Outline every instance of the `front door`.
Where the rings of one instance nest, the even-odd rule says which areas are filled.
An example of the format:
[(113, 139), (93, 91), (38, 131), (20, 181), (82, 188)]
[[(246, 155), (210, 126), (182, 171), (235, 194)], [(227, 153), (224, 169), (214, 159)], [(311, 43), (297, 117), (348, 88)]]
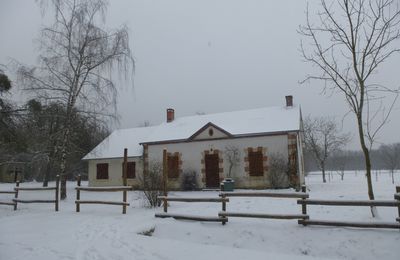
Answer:
[(205, 157), (205, 162), (206, 182), (206, 186), (209, 187), (219, 187), (219, 158), (218, 154), (206, 154)]

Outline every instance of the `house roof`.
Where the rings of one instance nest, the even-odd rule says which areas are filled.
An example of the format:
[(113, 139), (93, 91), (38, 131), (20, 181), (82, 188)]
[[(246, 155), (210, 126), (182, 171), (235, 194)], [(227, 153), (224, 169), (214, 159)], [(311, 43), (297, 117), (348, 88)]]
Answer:
[(179, 141), (188, 141), (202, 129), (207, 125), (213, 125), (233, 137), (238, 137), (258, 135), (267, 135), (277, 133), (296, 131), (300, 131), (300, 108), (296, 106), (291, 107), (270, 107), (240, 111), (228, 112), (204, 115), (199, 115), (177, 118), (173, 121), (168, 123), (166, 122), (156, 126), (135, 128), (116, 130), (93, 150), (82, 159), (85, 160), (107, 158), (119, 158), (123, 156), (123, 149), (128, 147), (128, 156), (142, 156), (142, 148), (141, 144), (147, 143), (151, 143)]
[(240, 111), (228, 112), (204, 115), (199, 115), (177, 118), (173, 121), (168, 123), (162, 123), (151, 132), (142, 143), (152, 143), (168, 141), (183, 140), (187, 140), (199, 130), (206, 125), (211, 123), (216, 126), (235, 137), (259, 134), (270, 134), (278, 132), (283, 132), (296, 131), (300, 130), (300, 110), (298, 106), (292, 107), (270, 107)]
[(139, 127), (137, 128), (121, 129), (113, 131), (111, 134), (84, 157), (81, 159), (83, 160), (119, 158), (123, 157), (124, 148), (128, 148), (128, 157), (134, 157), (141, 156), (143, 152), (143, 148), (140, 144), (156, 127)]

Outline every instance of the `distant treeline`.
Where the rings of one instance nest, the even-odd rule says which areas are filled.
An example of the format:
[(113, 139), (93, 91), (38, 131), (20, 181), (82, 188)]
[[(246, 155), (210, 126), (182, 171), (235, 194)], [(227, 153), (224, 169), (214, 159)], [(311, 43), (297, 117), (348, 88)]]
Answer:
[[(327, 160), (327, 165), (326, 169), (334, 171), (347, 170), (364, 170), (365, 166), (364, 157), (362, 151), (344, 150), (333, 153)], [(396, 169), (400, 169), (400, 142), (395, 144), (387, 145), (383, 145), (376, 149), (371, 150), (371, 155), (372, 169), (382, 169), (391, 170), (392, 168)], [(315, 171), (319, 171), (318, 167), (310, 152), (305, 151), (304, 157), (305, 163), (305, 168), (306, 172)]]

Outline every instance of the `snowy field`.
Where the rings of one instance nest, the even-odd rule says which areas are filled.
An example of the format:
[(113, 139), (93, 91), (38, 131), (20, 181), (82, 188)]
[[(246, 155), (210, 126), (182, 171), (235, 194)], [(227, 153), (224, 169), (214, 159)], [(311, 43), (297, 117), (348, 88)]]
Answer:
[[(18, 211), (13, 211), (11, 206), (0, 206), (0, 260), (51, 260), (64, 259), (95, 260), (156, 259), (302, 259), (400, 259), (400, 230), (385, 230), (370, 229), (340, 228), (298, 225), (296, 220), (280, 220), (229, 218), (229, 222), (224, 226), (219, 223), (206, 223), (154, 218), (154, 213), (163, 210), (144, 208), (140, 192), (129, 192), (130, 205), (126, 215), (121, 215), (121, 206), (91, 205), (81, 205), (81, 213), (75, 213), (75, 183), (68, 184), (68, 200), (60, 202), (60, 212), (54, 212), (54, 204), (18, 204)], [(310, 174), (306, 179), (311, 199), (367, 199), (366, 180), (362, 173), (346, 172), (343, 182), (337, 174), (333, 174), (331, 182), (322, 185), (320, 174)], [(301, 213), (300, 206), (292, 199), (252, 198), (231, 198), (226, 209), (232, 211), (278, 213)], [(355, 221), (372, 221), (368, 207), (342, 207), (308, 206), (308, 213), (312, 219), (348, 220)], [(171, 202), (168, 212), (217, 216), (221, 203), (191, 203)], [(390, 176), (386, 173), (379, 173), (377, 182), (374, 175), (374, 186), (377, 199), (393, 199), (396, 185), (400, 185), (400, 171), (395, 176), (396, 183), (392, 185)], [(81, 192), (81, 199), (122, 200), (122, 192), (114, 193), (95, 193)], [(379, 221), (393, 222), (398, 213), (396, 208), (379, 208)], [(171, 192), (169, 195), (191, 197), (217, 197), (219, 192)], [(19, 198), (53, 198), (53, 192), (31, 192), (21, 191)], [(0, 184), (0, 190), (12, 190), (14, 184)], [(8, 200), (12, 195), (0, 194), (0, 201)], [(22, 183), (21, 187), (42, 185), (39, 183)], [(151, 236), (140, 234), (155, 229)]]

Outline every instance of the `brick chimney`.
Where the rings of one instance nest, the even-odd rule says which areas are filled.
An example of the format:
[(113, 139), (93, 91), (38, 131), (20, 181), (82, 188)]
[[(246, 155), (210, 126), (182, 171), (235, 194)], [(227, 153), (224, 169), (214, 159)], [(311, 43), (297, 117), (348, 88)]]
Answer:
[(289, 96), (285, 96), (286, 100), (286, 107), (292, 107), (293, 105), (293, 96), (291, 95), (287, 95)]
[(169, 123), (173, 121), (174, 119), (174, 109), (170, 108), (168, 108), (167, 111), (167, 123)]

